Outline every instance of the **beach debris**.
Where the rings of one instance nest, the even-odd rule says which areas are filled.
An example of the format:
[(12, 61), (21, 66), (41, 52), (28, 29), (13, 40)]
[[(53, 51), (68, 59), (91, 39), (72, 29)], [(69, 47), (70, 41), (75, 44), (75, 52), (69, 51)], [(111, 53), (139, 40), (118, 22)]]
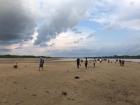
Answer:
[(17, 81), (13, 81), (14, 84), (18, 84)]
[(51, 93), (47, 90), (44, 92), (49, 93)]
[(32, 94), (32, 96), (38, 96), (36, 94)]
[(75, 99), (74, 98), (70, 98), (69, 96), (68, 100), (74, 101)]
[(73, 77), (76, 79), (80, 79), (80, 77), (78, 76)]
[(17, 61), (16, 64), (12, 67), (16, 69), (18, 68)]
[(25, 90), (28, 88), (24, 87)]
[(22, 102), (18, 102), (14, 105), (20, 105), (21, 103)]
[(114, 82), (116, 81), (112, 79), (111, 81)]
[(62, 94), (63, 96), (67, 96), (67, 92), (63, 91)]

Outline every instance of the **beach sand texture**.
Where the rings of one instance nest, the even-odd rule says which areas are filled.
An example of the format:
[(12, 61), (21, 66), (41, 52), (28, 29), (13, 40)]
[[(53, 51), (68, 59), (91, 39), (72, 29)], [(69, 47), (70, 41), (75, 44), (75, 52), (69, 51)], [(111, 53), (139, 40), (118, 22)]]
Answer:
[[(97, 63), (95, 69), (92, 63), (90, 63), (87, 71), (84, 67), (83, 63), (79, 70), (76, 67), (75, 62), (68, 62), (58, 61), (52, 62), (54, 61), (45, 62), (44, 71), (38, 71), (38, 64), (36, 60), (32, 62), (22, 62), (22, 60), (18, 64), (18, 69), (13, 69), (14, 62), (8, 62), (8, 63), (0, 61), (0, 105), (140, 105), (140, 64), (137, 63), (127, 62), (124, 67), (120, 67), (119, 64), (102, 62), (104, 63)], [(77, 75), (78, 79), (74, 79)]]

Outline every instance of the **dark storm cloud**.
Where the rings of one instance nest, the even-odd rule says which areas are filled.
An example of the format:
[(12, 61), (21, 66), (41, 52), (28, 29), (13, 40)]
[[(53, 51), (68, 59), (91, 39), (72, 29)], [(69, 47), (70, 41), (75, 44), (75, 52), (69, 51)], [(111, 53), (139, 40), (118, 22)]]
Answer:
[(0, 54), (3, 53), (12, 51), (10, 49), (2, 48), (0, 48)]
[(30, 10), (25, 10), (27, 9), (26, 6), (23, 6), (23, 0), (0, 0), (0, 44), (4, 45), (18, 43), (24, 41), (26, 41), (32, 38), (31, 34), (32, 35), (33, 34), (35, 25), (34, 19), (31, 13), (30, 14)]
[[(37, 45), (44, 46), (46, 42), (53, 38), (55, 38), (58, 34), (66, 31), (73, 28), (73, 27), (79, 23), (82, 18), (84, 18), (85, 15), (90, 4), (90, 0), (89, 1), (85, 0), (76, 0), (78, 1), (72, 0), (71, 1), (61, 0), (52, 2), (51, 0), (42, 0), (42, 2), (40, 8), (34, 5), (39, 5), (39, 0), (36, 1), (32, 0), (0, 0), (0, 44), (5, 45), (18, 43), (32, 39), (32, 35), (36, 27), (38, 33), (37, 40), (36, 38), (35, 45)], [(38, 11), (32, 11), (33, 8)]]

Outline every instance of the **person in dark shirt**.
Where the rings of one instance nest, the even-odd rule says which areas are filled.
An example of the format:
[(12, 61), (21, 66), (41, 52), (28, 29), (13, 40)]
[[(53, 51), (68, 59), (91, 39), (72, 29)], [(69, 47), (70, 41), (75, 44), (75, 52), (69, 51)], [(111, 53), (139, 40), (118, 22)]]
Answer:
[(93, 60), (93, 64), (94, 68), (96, 64), (95, 62), (97, 61)]
[(79, 70), (80, 64), (80, 58), (77, 58), (76, 63), (77, 61), (77, 67)]
[(121, 67), (122, 65), (122, 60), (120, 58), (119, 63)]
[(40, 58), (39, 68), (39, 72), (41, 67), (43, 71), (44, 60), (41, 56)]
[(86, 57), (85, 63), (85, 67), (87, 70), (88, 62), (87, 58)]

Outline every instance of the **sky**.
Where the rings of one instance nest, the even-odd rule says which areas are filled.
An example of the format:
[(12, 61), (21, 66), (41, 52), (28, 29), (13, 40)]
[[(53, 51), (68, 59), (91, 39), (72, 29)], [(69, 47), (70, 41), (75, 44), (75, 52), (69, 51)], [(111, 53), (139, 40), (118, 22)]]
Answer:
[(0, 54), (28, 55), (47, 56), (58, 56), (73, 57), (94, 56), (99, 56), (122, 55), (140, 55), (140, 0), (0, 0)]

